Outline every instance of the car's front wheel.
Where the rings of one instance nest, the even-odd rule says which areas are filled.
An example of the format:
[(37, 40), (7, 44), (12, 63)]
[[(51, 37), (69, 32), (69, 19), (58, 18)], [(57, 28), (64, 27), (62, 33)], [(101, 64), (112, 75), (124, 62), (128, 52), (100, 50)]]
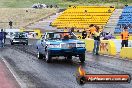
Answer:
[(28, 45), (28, 43), (23, 43), (23, 45)]
[(45, 59), (47, 63), (50, 63), (52, 59), (52, 58), (48, 51), (46, 51), (45, 55)]
[(79, 60), (80, 58), (81, 63), (84, 63), (85, 59), (85, 53), (79, 55)]
[(39, 51), (37, 54), (38, 59), (43, 59), (43, 53), (42, 55)]
[(14, 45), (13, 41), (11, 41), (11, 45)]

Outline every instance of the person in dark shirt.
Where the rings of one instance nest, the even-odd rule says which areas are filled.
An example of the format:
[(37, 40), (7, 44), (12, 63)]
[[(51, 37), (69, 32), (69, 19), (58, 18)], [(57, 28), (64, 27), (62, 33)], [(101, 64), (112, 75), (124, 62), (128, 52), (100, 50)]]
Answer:
[(50, 9), (51, 8), (54, 6), (50, 5)]
[(12, 29), (13, 23), (14, 22), (10, 21), (9, 22), (10, 29)]
[(0, 47), (3, 47), (3, 42), (4, 36), (3, 29), (1, 29), (0, 36)]
[(84, 30), (82, 33), (82, 39), (85, 39), (87, 37), (87, 33), (85, 29)]
[(6, 36), (7, 34), (2, 28), (1, 31), (3, 34), (3, 42), (5, 45)]

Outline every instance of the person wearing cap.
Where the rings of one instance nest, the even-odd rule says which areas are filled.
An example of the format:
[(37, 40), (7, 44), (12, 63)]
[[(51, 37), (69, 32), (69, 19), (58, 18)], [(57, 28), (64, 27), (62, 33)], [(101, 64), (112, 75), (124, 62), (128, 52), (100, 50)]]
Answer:
[(128, 47), (128, 42), (129, 34), (127, 26), (126, 28), (125, 26), (123, 32), (121, 32), (121, 36), (122, 42), (121, 43), (122, 47), (125, 47), (123, 46)]

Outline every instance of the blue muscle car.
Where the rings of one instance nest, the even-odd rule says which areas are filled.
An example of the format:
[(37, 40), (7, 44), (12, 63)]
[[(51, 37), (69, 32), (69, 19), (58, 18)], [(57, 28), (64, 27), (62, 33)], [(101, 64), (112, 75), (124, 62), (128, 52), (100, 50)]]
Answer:
[(67, 32), (47, 32), (45, 33), (44, 34), (40, 40), (38, 40), (36, 46), (37, 44), (38, 55), (38, 59), (43, 59), (44, 57), (47, 63), (48, 63), (52, 61), (52, 57), (59, 56), (63, 56), (67, 59), (72, 59), (72, 56), (80, 57), (79, 58), (82, 63), (85, 61), (85, 50), (86, 52), (85, 43), (82, 41), (78, 40), (74, 34), (75, 33)]

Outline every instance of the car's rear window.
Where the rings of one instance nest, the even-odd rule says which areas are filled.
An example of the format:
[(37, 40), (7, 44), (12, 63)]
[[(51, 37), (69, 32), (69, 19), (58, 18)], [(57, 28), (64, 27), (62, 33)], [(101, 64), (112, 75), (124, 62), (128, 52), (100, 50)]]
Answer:
[(16, 33), (14, 34), (15, 38), (27, 38), (26, 34), (24, 33)]

